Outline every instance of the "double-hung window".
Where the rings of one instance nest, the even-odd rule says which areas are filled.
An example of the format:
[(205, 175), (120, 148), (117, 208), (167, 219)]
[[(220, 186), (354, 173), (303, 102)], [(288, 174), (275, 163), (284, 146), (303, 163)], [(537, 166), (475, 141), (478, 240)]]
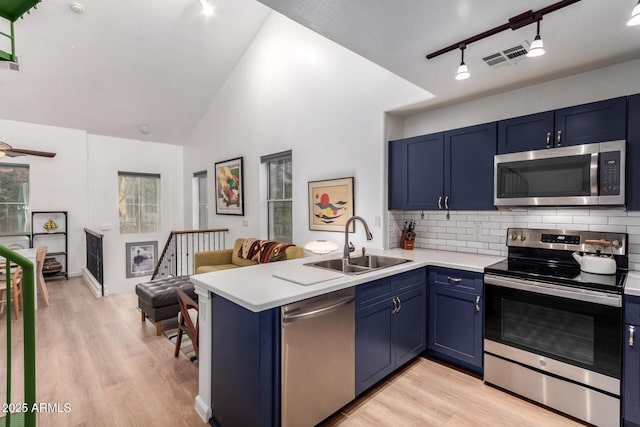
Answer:
[(29, 193), (29, 166), (16, 164), (0, 164), (0, 234), (25, 233), (29, 233), (29, 217), (28, 213)]
[(160, 174), (149, 174), (126, 172), (118, 172), (119, 190), (119, 221), (121, 234), (154, 233), (159, 232), (160, 190)]
[(287, 242), (293, 241), (292, 212), (292, 161), (291, 150), (261, 157), (261, 162), (267, 165), (267, 181), (268, 185), (267, 192), (268, 220), (268, 239), (273, 240)]

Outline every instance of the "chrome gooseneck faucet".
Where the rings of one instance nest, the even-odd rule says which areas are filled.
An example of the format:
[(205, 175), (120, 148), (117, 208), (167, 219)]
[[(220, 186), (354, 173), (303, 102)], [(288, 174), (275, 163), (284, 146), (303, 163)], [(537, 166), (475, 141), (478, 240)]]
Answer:
[(349, 242), (348, 235), (349, 231), (349, 227), (354, 220), (359, 220), (364, 226), (367, 240), (372, 240), (373, 236), (370, 231), (367, 223), (362, 217), (358, 216), (351, 216), (347, 221), (345, 225), (345, 242), (343, 254), (343, 264), (346, 260), (346, 264), (350, 263), (350, 252), (354, 251), (355, 247)]

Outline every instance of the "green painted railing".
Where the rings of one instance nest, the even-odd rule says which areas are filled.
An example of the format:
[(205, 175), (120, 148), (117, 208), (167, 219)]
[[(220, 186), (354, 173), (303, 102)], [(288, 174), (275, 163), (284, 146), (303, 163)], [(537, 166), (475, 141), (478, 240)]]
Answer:
[(23, 271), (22, 277), (23, 283), (22, 289), (23, 299), (23, 329), (24, 351), (24, 401), (20, 405), (20, 413), (12, 413), (8, 411), (5, 418), (0, 418), (0, 426), (11, 426), (11, 417), (15, 418), (14, 426), (19, 425), (24, 425), (28, 427), (36, 427), (36, 413), (34, 409), (36, 402), (36, 368), (35, 325), (35, 306), (34, 265), (30, 260), (4, 246), (0, 245), (0, 257), (6, 258), (6, 274), (7, 286), (6, 321), (7, 341), (6, 345), (7, 359), (6, 373), (7, 377), (6, 386), (6, 408), (17, 404), (11, 400), (11, 384), (12, 338), (11, 329), (12, 325), (11, 282), (11, 273), (10, 268), (12, 263), (22, 267)]

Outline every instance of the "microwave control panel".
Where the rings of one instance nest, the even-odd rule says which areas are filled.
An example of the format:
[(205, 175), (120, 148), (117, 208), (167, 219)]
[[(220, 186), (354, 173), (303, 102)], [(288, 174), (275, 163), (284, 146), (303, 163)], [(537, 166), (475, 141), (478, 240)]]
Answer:
[(599, 196), (620, 195), (621, 186), (620, 179), (621, 175), (620, 166), (621, 162), (620, 161), (620, 151), (612, 151), (608, 152), (601, 152), (599, 156)]

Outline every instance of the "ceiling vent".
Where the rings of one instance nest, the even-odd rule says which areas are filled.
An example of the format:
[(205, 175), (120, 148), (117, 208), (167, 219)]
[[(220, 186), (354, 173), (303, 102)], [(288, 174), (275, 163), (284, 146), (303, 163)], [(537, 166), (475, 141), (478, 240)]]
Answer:
[(482, 58), (483, 62), (492, 68), (497, 68), (515, 64), (526, 57), (530, 44), (527, 40), (521, 43), (507, 49), (494, 53), (488, 55)]

